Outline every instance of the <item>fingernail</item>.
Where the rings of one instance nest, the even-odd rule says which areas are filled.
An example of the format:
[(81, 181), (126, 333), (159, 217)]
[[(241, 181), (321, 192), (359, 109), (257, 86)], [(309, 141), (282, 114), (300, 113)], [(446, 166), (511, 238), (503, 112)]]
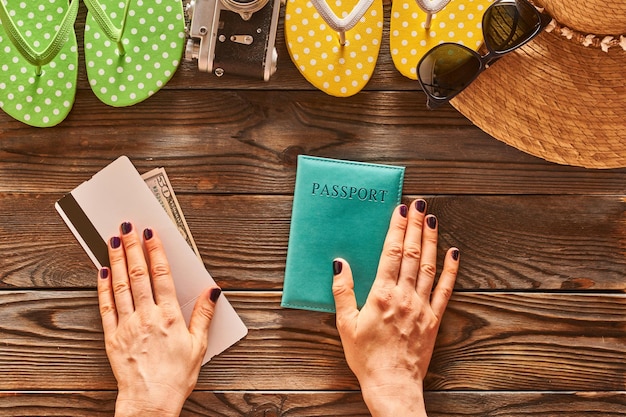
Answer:
[(145, 240), (150, 240), (153, 236), (153, 232), (150, 228), (146, 228), (143, 233), (144, 239)]
[(452, 256), (453, 260), (458, 261), (460, 255), (460, 251), (458, 249), (454, 249), (452, 252)]
[(426, 220), (428, 227), (432, 228), (430, 229), (435, 229), (437, 224), (437, 220), (435, 216), (428, 216)]
[(123, 234), (125, 235), (132, 231), (132, 224), (128, 222), (125, 222), (121, 224), (121, 229)]
[(333, 263), (333, 271), (334, 275), (337, 275), (341, 273), (343, 265), (341, 261), (337, 260), (334, 260)]
[(418, 211), (418, 212), (423, 213), (425, 212), (426, 206), (426, 202), (423, 200), (417, 200), (415, 206)]
[(109, 275), (109, 271), (108, 268), (104, 267), (100, 270), (100, 278), (103, 279), (107, 279)]
[(408, 209), (406, 205), (401, 205), (400, 208), (400, 214), (405, 218), (407, 217)]
[(210, 293), (209, 297), (212, 302), (215, 303), (218, 299), (222, 291), (220, 288), (213, 288)]
[(110, 239), (110, 244), (113, 249), (116, 249), (120, 247), (121, 241), (119, 237), (115, 236)]

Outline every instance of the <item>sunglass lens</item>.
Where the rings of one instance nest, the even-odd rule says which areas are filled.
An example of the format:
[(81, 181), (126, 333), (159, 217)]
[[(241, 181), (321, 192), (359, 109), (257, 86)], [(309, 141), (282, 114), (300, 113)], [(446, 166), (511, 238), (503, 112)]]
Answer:
[(518, 47), (530, 39), (537, 32), (540, 21), (540, 16), (537, 10), (532, 5), (525, 1), (505, 1), (493, 4), (485, 13), (483, 17), (483, 30), (486, 43), (490, 49), (496, 52), (501, 53), (507, 52)]
[(475, 52), (458, 44), (446, 43), (437, 46), (429, 51), (420, 62), (417, 67), (420, 82), (425, 92), (432, 97), (436, 99), (447, 99), (452, 97), (465, 88), (475, 77), (478, 73), (481, 65), (479, 56)]

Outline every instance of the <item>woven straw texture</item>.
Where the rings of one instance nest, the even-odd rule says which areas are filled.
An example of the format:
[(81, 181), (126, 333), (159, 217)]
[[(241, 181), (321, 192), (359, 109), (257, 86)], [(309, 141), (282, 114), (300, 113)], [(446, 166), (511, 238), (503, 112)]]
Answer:
[(626, 34), (626, 1), (622, 0), (540, 0), (535, 3), (544, 7), (546, 12), (561, 24), (581, 32), (602, 35), (612, 35)]
[[(485, 71), (464, 91), (451, 101), (452, 105), (485, 132), (514, 147), (553, 162), (592, 168), (609, 168), (626, 167), (626, 51), (619, 47), (610, 48), (607, 53), (598, 48), (588, 47), (555, 33), (544, 32), (523, 47), (505, 56)], [(551, 7), (563, 16), (577, 16), (591, 12), (586, 6), (598, 3), (579, 0), (562, 3), (556, 0), (544, 0), (546, 8)], [(613, 14), (605, 4), (598, 16), (612, 16), (606, 27), (616, 29), (626, 23), (626, 2), (620, 1)]]

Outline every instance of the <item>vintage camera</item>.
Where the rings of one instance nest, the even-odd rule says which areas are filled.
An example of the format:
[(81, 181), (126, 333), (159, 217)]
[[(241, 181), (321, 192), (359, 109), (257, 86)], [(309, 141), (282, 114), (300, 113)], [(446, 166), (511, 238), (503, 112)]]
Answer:
[(187, 29), (189, 37), (185, 54), (185, 60), (197, 60), (199, 71), (212, 72), (219, 77), (225, 74), (233, 74), (261, 78), (267, 82), (276, 70), (277, 54), (275, 45), (281, 0), (191, 0), (186, 7), (188, 22)]

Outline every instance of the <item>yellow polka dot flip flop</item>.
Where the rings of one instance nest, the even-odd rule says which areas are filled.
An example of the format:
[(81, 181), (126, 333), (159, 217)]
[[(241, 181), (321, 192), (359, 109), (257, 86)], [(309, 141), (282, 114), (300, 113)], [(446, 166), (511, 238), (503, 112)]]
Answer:
[(75, 99), (78, 68), (78, 51), (74, 25), (78, 12), (79, 0), (74, 0), (70, 3), (66, 0), (40, 0), (34, 1), (0, 0), (0, 48), (2, 56), (0, 60), (0, 108), (13, 118), (31, 126), (40, 127), (48, 127), (55, 126), (66, 118), (72, 107)]
[(462, 44), (474, 50), (479, 49), (483, 42), (482, 29), (482, 16), (487, 8), (494, 0), (393, 0), (390, 23), (390, 47), (393, 62), (398, 71), (403, 75), (411, 79), (417, 79), (416, 66), (420, 59), (433, 47), (444, 42), (453, 42)]
[(287, 0), (285, 12), (285, 36), (291, 59), (301, 73), (312, 85), (330, 95), (340, 97), (347, 97), (358, 93), (369, 81), (376, 65), (382, 37), (383, 17), (382, 0), (333, 0), (332, 7), (323, 0)]
[(133, 105), (144, 100), (154, 94), (169, 81), (179, 66), (185, 42), (183, 6), (181, 0), (83, 0), (89, 11), (86, 19), (84, 37), (87, 74), (92, 90), (101, 101), (111, 106), (120, 107)]

